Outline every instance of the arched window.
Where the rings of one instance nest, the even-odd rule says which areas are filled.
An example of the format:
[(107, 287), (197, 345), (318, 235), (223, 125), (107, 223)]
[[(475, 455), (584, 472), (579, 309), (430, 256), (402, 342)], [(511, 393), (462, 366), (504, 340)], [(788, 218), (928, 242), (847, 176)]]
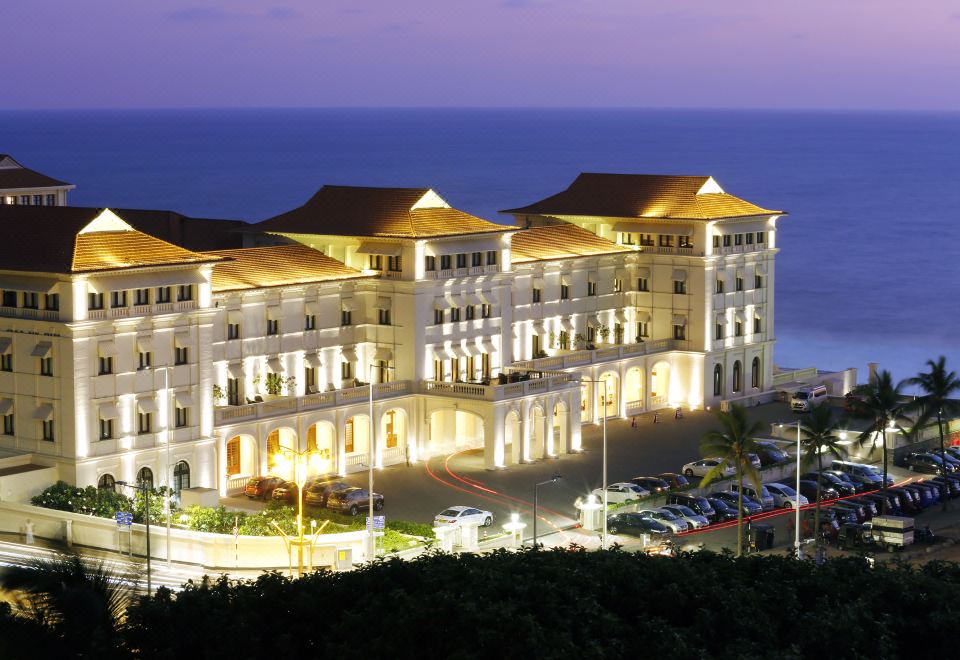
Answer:
[(759, 357), (754, 357), (752, 363), (752, 367), (751, 384), (753, 388), (758, 389), (761, 387), (761, 376), (760, 361)]
[(733, 392), (740, 392), (742, 388), (742, 369), (740, 361), (736, 361), (733, 366)]
[(98, 488), (108, 490), (115, 490), (115, 481), (114, 477), (110, 474), (104, 474), (99, 478), (98, 483)]
[(147, 467), (143, 467), (137, 474), (137, 485), (140, 487), (148, 488), (152, 490), (154, 487), (154, 480), (152, 470)]
[(241, 464), (240, 449), (240, 436), (235, 436), (227, 442), (226, 449), (226, 472), (229, 477), (240, 473)]
[(716, 364), (714, 371), (713, 380), (713, 384), (714, 396), (721, 396), (723, 389), (723, 372), (721, 364)]
[(175, 465), (173, 473), (173, 484), (174, 492), (179, 494), (182, 489), (190, 489), (190, 468), (186, 461), (180, 461)]

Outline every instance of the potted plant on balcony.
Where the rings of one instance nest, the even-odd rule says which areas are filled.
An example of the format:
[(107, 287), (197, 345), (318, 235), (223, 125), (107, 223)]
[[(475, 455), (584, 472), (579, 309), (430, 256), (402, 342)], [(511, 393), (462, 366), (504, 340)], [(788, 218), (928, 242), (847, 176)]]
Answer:
[(212, 394), (215, 406), (221, 406), (223, 401), (226, 397), (226, 394), (224, 390), (221, 386), (217, 384), (213, 384), (213, 390)]
[(586, 337), (580, 333), (575, 333), (573, 340), (574, 348), (577, 350), (582, 350), (586, 344)]
[(601, 343), (605, 342), (611, 331), (610, 327), (601, 323), (597, 325), (596, 330), (596, 335), (598, 339)]
[(270, 373), (266, 375), (265, 383), (266, 393), (271, 396), (279, 396), (282, 391), (284, 383), (284, 377), (280, 374), (274, 373)]

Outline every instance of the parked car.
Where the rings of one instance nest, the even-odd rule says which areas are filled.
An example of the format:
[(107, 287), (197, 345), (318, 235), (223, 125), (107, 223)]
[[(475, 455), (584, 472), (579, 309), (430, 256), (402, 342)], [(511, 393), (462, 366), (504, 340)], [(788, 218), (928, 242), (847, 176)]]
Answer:
[(330, 493), (350, 488), (350, 485), (341, 481), (329, 480), (314, 483), (304, 489), (304, 499), (305, 503), (312, 506), (325, 507)]
[(758, 454), (754, 453), (748, 453), (747, 457), (753, 467), (758, 470), (762, 468), (762, 463)]
[(777, 482), (765, 483), (764, 486), (772, 496), (774, 500), (774, 505), (779, 508), (796, 508), (799, 499), (799, 506), (807, 505), (810, 501), (802, 494), (798, 495), (794, 489), (784, 484)]
[(683, 475), (675, 473), (668, 473), (670, 472), (657, 475), (658, 478), (668, 482), (670, 490), (680, 490), (689, 486), (690, 482)]
[(892, 487), (887, 489), (888, 494), (894, 495), (899, 499), (901, 511), (906, 515), (912, 515), (917, 513), (922, 510), (918, 500), (920, 498), (915, 499), (914, 493), (906, 489), (899, 487)]
[(719, 498), (710, 497), (706, 499), (715, 512), (714, 522), (719, 523), (725, 522), (737, 519), (737, 513), (736, 506), (731, 504), (724, 500)]
[(815, 472), (808, 472), (800, 476), (802, 480), (819, 481), (824, 486), (832, 488), (838, 492), (841, 497), (853, 495), (857, 492), (856, 487), (851, 483), (833, 474), (826, 472), (821, 473)]
[(765, 440), (759, 440), (755, 442), (757, 449), (757, 454), (763, 467), (784, 462), (790, 459), (789, 454), (774, 442)]
[[(753, 500), (760, 503), (764, 511), (774, 510), (775, 502), (771, 493), (761, 484), (759, 494), (752, 484), (745, 483), (743, 486), (743, 492)], [(729, 488), (734, 492), (737, 492), (739, 485), (735, 483)]]
[(434, 517), (434, 525), (437, 527), (448, 525), (459, 526), (466, 522), (474, 522), (485, 527), (491, 526), (493, 522), (493, 513), (476, 508), (459, 505), (446, 509)]
[[(800, 494), (807, 498), (808, 501), (816, 501), (817, 495), (817, 482), (812, 480), (800, 480)], [(820, 501), (839, 499), (839, 493), (831, 487), (820, 485)]]
[(929, 480), (933, 482), (947, 487), (947, 496), (950, 498), (954, 498), (960, 496), (960, 480), (956, 479), (951, 475), (944, 476), (935, 476)]
[(822, 474), (835, 476), (854, 488), (856, 493), (861, 493), (872, 489), (872, 486), (868, 484), (854, 481), (847, 473), (837, 470), (825, 469)]
[[(738, 504), (739, 495), (732, 491), (721, 491), (711, 494), (711, 499), (719, 499), (726, 502), (736, 511)], [(743, 502), (744, 515), (753, 515), (761, 513), (764, 510), (761, 504), (753, 500), (744, 493)]]
[[(878, 489), (884, 481), (882, 473), (879, 469), (872, 465), (847, 461), (833, 460), (830, 466), (832, 470), (837, 470), (848, 474), (854, 482), (861, 482)], [(893, 479), (888, 474), (887, 479), (887, 485), (893, 485)]]
[(638, 513), (623, 513), (607, 516), (607, 529), (610, 534), (620, 534), (641, 535), (645, 534), (657, 537), (667, 536), (672, 532), (667, 526), (648, 516), (642, 516)]
[(851, 502), (848, 500), (839, 500), (832, 504), (833, 508), (838, 511), (846, 511), (855, 517), (857, 523), (862, 523), (869, 519), (867, 512), (864, 506)]
[(291, 481), (285, 481), (274, 488), (272, 495), (272, 499), (296, 505), (298, 502), (298, 488), (295, 482)]
[(646, 490), (652, 494), (664, 493), (670, 489), (670, 484), (666, 481), (660, 478), (652, 477), (636, 477), (630, 480), (630, 482), (635, 484)]
[(689, 525), (691, 529), (698, 529), (707, 527), (710, 521), (705, 517), (697, 513), (690, 508), (683, 505), (675, 504), (669, 504), (659, 508), (670, 512), (681, 518)]
[(272, 496), (273, 490), (284, 482), (283, 478), (272, 476), (257, 476), (250, 479), (247, 483), (244, 490), (245, 495), (252, 499), (256, 499), (267, 500)]
[(879, 510), (877, 502), (871, 499), (864, 497), (851, 497), (843, 500), (863, 506), (866, 514), (869, 519), (876, 515), (879, 515)]
[(652, 518), (669, 528), (674, 532), (684, 532), (688, 531), (689, 527), (688, 523), (672, 512), (657, 508), (659, 509), (646, 509), (636, 512), (642, 516)]
[[(952, 465), (956, 468), (955, 471), (960, 471), (960, 458), (958, 458), (951, 452), (945, 451), (943, 455), (943, 459), (948, 463)], [(927, 453), (940, 457), (939, 451), (931, 450)]]
[(915, 453), (907, 456), (905, 460), (905, 465), (909, 470), (924, 473), (941, 475), (946, 472), (951, 473), (956, 472), (950, 467), (944, 468), (944, 464), (940, 457), (933, 454), (925, 453)]
[[(705, 458), (685, 464), (682, 469), (683, 474), (689, 478), (694, 477), (703, 477), (711, 470), (721, 463), (722, 459), (718, 458)], [(735, 475), (735, 468), (728, 466), (723, 469), (723, 476), (728, 477)]]
[[(886, 501), (880, 492), (867, 492), (860, 497), (873, 501), (876, 505), (878, 513), (890, 514), (894, 514), (900, 511), (900, 505), (899, 500), (894, 494), (887, 493)], [(885, 501), (886, 503), (885, 511), (881, 509)]]
[[(630, 501), (637, 500), (642, 497), (650, 495), (650, 492), (633, 483), (627, 482), (621, 482), (607, 485), (607, 503), (621, 504)], [(603, 502), (603, 488), (596, 488), (591, 493), (596, 496), (599, 502)]]
[(667, 497), (667, 504), (677, 504), (685, 506), (691, 509), (696, 513), (707, 518), (709, 522), (714, 522), (717, 516), (716, 512), (707, 498), (686, 493), (670, 493)]
[[(368, 509), (370, 501), (370, 495), (368, 490), (356, 487), (351, 487), (330, 493), (327, 500), (326, 506), (331, 509), (347, 513), (352, 516), (356, 515), (362, 510)], [(373, 493), (373, 508), (376, 512), (382, 510), (384, 503), (384, 498), (382, 494)]]

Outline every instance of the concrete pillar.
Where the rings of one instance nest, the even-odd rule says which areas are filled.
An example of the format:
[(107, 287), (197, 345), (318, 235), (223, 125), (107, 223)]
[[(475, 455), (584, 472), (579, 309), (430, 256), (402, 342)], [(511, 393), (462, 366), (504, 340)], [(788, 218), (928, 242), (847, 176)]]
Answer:
[(503, 453), (503, 434), (502, 411), (496, 410), (491, 414), (487, 414), (483, 416), (484, 449), (484, 457), (485, 469), (492, 470), (498, 468), (498, 455), (500, 458), (499, 462), (502, 466), (503, 461), (502, 457)]
[(853, 367), (844, 370), (843, 383), (843, 390), (842, 394), (846, 394), (853, 390), (857, 384), (857, 369)]
[(456, 538), (458, 534), (458, 530), (457, 526), (449, 525), (450, 526), (434, 527), (433, 530), (438, 542), (439, 549), (445, 552), (452, 552)]
[(542, 401), (545, 408), (544, 423), (544, 457), (560, 455), (559, 449), (555, 446), (554, 429), (554, 407), (549, 401)]
[(479, 523), (474, 521), (470, 522), (464, 522), (460, 524), (460, 539), (459, 544), (462, 550), (472, 552), (478, 550), (478, 533)]
[(531, 437), (529, 420), (531, 417), (531, 413), (524, 404), (519, 423), (521, 436), (520, 440), (521, 444), (520, 451), (520, 462), (529, 462), (532, 460), (530, 456)]
[(346, 419), (341, 411), (337, 415), (335, 429), (336, 427), (336, 445), (335, 450), (337, 453), (337, 459), (336, 461), (338, 474), (342, 477), (346, 476), (347, 472), (345, 449), (345, 427)]

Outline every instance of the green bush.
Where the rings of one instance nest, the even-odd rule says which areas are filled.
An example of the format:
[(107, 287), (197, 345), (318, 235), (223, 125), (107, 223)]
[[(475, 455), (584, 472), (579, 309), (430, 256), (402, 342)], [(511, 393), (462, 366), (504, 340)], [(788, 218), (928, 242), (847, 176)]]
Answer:
[(99, 489), (92, 486), (81, 488), (71, 485), (61, 480), (46, 489), (40, 494), (31, 498), (31, 503), (36, 506), (52, 509), (112, 519), (117, 511), (132, 511), (134, 507), (132, 500), (124, 495), (109, 489)]
[(401, 520), (388, 520), (386, 522), (386, 529), (395, 531), (401, 534), (431, 539), (435, 538), (432, 524), (410, 522)]

